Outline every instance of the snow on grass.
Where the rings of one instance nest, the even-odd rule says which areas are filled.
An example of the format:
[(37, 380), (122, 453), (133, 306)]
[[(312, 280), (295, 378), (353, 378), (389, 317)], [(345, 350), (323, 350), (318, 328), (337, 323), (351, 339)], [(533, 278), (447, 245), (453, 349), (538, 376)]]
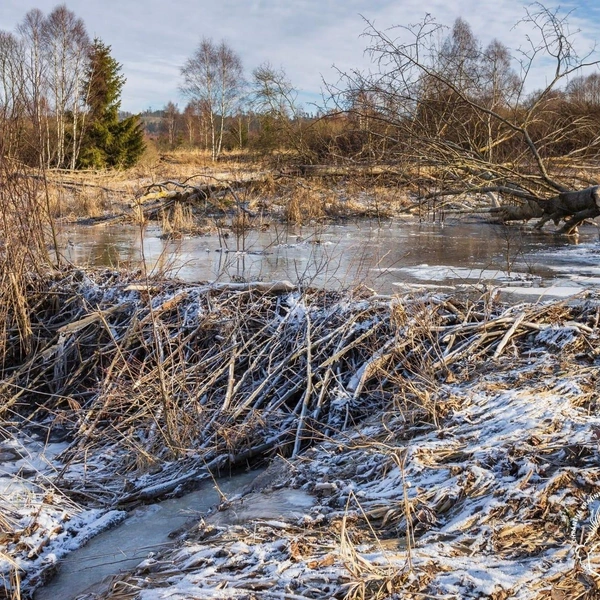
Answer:
[(83, 545), (92, 537), (122, 520), (126, 513), (114, 510), (85, 509), (72, 501), (52, 483), (52, 478), (60, 467), (56, 457), (69, 445), (65, 443), (45, 443), (21, 433), (12, 435), (8, 430), (2, 430), (4, 441), (0, 443), (0, 509), (3, 519), (4, 530), (0, 536), (0, 556), (10, 557), (12, 562), (0, 558), (0, 583), (9, 588), (10, 571), (15, 563), (22, 572), (23, 588), (32, 590), (43, 582), (44, 573), (51, 569), (64, 556)]
[[(315, 396), (330, 377), (330, 389), (317, 410), (328, 410), (326, 428), (307, 418), (304, 434), (314, 427), (319, 444), (286, 463), (277, 494), (314, 496), (297, 509), (239, 518), (241, 507), (273, 502), (274, 496), (250, 495), (232, 502), (222, 521), (202, 519), (172, 548), (148, 559), (114, 585), (115, 594), (136, 588), (140, 598), (233, 598), (257, 595), (276, 598), (388, 597), (537, 598), (570, 578), (581, 563), (575, 560), (571, 535), (572, 518), (588, 496), (600, 488), (598, 393), (598, 298), (557, 303), (499, 308), (491, 298), (465, 304), (439, 292), (389, 301), (376, 298), (377, 310), (362, 318), (361, 299), (351, 310), (352, 300), (312, 305), (298, 291), (277, 300), (288, 304), (285, 316), (269, 307), (273, 319), (260, 326), (276, 339), (286, 321), (293, 324), (289, 356), (316, 355), (321, 344), (327, 348), (336, 327), (345, 333), (310, 373)], [(8, 518), (22, 545), (4, 538), (6, 553), (30, 569), (29, 589), (35, 586), (34, 575), (93, 531), (121, 515), (81, 507), (15, 466), (7, 476), (14, 479), (14, 506)], [(115, 476), (120, 450), (116, 442), (99, 456), (91, 451), (85, 462), (73, 460), (58, 483), (79, 483), (78, 493), (97, 499), (100, 477)], [(118, 483), (137, 492), (125, 498), (146, 499), (138, 489), (163, 489), (162, 477), (172, 483), (187, 482), (193, 463), (187, 455), (176, 462), (155, 459), (159, 469), (130, 469), (129, 479)], [(310, 351), (292, 344), (305, 341), (304, 322), (322, 316), (324, 310), (346, 318), (315, 335)], [(299, 399), (291, 394), (289, 404), (280, 404), (274, 418), (295, 426), (291, 411)], [(180, 296), (168, 288), (153, 305), (156, 313)], [(293, 393), (306, 387), (306, 363), (300, 362)], [(374, 334), (350, 362), (349, 351), (366, 332)], [(248, 414), (260, 418), (261, 404)], [(271, 363), (276, 350), (264, 351)], [(373, 328), (361, 327), (367, 317)], [(263, 440), (273, 434), (265, 429)]]
[(231, 598), (247, 597), (259, 589), (263, 598), (340, 597), (366, 589), (382, 598), (506, 598), (533, 599), (545, 597), (558, 585), (584, 585), (571, 579), (576, 567), (570, 528), (571, 518), (592, 491), (600, 488), (600, 461), (596, 450), (600, 419), (589, 407), (597, 393), (597, 371), (568, 354), (571, 328), (548, 328), (530, 337), (531, 351), (519, 358), (503, 357), (460, 384), (442, 384), (436, 396), (450, 405), (441, 425), (417, 423), (410, 427), (403, 415), (392, 411), (314, 448), (292, 463), (286, 489), (291, 493), (298, 487), (315, 495), (317, 502), (302, 519), (291, 518), (284, 524), (259, 519), (242, 527), (217, 528), (202, 521), (178, 548), (156, 558), (148, 577), (145, 566), (128, 576), (127, 584), (141, 586), (140, 599), (149, 600), (180, 598), (222, 598), (223, 585)]

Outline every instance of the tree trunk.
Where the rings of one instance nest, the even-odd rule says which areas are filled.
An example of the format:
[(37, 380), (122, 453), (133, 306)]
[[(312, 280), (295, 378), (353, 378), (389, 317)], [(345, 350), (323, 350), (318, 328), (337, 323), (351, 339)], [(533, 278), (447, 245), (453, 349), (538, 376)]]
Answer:
[(596, 185), (579, 191), (561, 192), (556, 196), (547, 200), (528, 201), (523, 205), (514, 207), (506, 206), (501, 209), (503, 220), (514, 220), (540, 218), (535, 227), (540, 230), (550, 219), (557, 225), (562, 219), (565, 223), (557, 232), (564, 234), (574, 234), (577, 227), (582, 221), (600, 216), (600, 186)]

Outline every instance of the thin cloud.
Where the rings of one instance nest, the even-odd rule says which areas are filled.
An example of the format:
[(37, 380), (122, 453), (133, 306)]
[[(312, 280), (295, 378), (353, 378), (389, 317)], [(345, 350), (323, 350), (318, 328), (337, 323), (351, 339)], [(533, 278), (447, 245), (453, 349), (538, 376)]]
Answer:
[[(283, 68), (294, 85), (304, 93), (301, 98), (317, 98), (323, 81), (335, 81), (338, 77), (333, 65), (342, 71), (368, 67), (368, 61), (364, 54), (365, 40), (360, 37), (366, 26), (361, 14), (382, 29), (420, 20), (428, 11), (441, 23), (449, 25), (459, 16), (465, 18), (484, 45), (496, 37), (513, 49), (523, 43), (522, 30), (513, 26), (525, 15), (522, 0), (473, 0), (449, 2), (441, 0), (430, 0), (425, 6), (421, 0), (306, 0), (224, 0), (220, 3), (204, 0), (192, 4), (183, 0), (146, 0), (143, 4), (136, 0), (105, 0), (98, 2), (87, 0), (69, 0), (66, 5), (85, 21), (90, 35), (99, 37), (112, 47), (114, 57), (123, 64), (123, 73), (128, 79), (123, 96), (123, 109), (139, 112), (149, 107), (160, 108), (170, 100), (182, 105), (186, 103), (179, 93), (179, 69), (203, 36), (226, 40), (240, 55), (247, 72), (266, 61)], [(580, 44), (586, 50), (593, 46), (600, 21), (600, 12), (591, 0), (572, 0), (569, 5), (577, 10), (570, 17), (572, 26), (581, 29)], [(13, 30), (29, 8), (17, 0), (1, 0), (0, 5), (0, 29)], [(35, 6), (48, 13), (57, 5), (57, 0), (38, 0)], [(546, 79), (541, 70), (535, 76), (541, 86)]]

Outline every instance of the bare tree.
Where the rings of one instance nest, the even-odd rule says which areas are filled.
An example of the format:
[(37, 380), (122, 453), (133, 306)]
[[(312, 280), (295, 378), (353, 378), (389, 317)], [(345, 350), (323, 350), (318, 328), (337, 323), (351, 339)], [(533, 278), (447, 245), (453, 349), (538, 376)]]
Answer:
[(23, 87), (24, 78), (21, 51), (22, 47), (17, 38), (11, 33), (0, 31), (0, 123), (2, 134), (0, 138), (0, 153), (9, 157), (17, 153), (22, 143), (24, 120), (26, 113), (26, 99)]
[(174, 148), (177, 137), (179, 121), (181, 116), (177, 105), (172, 102), (168, 102), (163, 111), (162, 128), (165, 132), (167, 136), (167, 141), (170, 149)]
[(29, 112), (35, 138), (36, 148), (39, 160), (39, 166), (46, 165), (50, 154), (49, 147), (47, 97), (47, 65), (44, 54), (44, 38), (45, 16), (39, 9), (32, 9), (27, 13), (17, 29), (22, 44), (21, 53), (22, 57), (24, 94), (28, 100)]
[(600, 107), (600, 74), (595, 72), (585, 76), (581, 75), (572, 79), (568, 84), (566, 89), (569, 99), (577, 103), (584, 104), (596, 108)]
[(284, 70), (273, 67), (268, 61), (255, 68), (252, 74), (252, 106), (262, 122), (263, 130), (270, 130), (274, 138), (272, 143), (287, 145), (299, 151), (304, 148), (302, 116), (297, 99), (298, 93), (289, 80)]
[(453, 80), (456, 87), (465, 93), (472, 93), (477, 90), (480, 83), (480, 65), (481, 51), (479, 42), (474, 35), (470, 26), (465, 20), (459, 17), (455, 21), (450, 33), (443, 42), (437, 58), (437, 68), (440, 73)]
[[(492, 113), (509, 111), (514, 106), (521, 88), (521, 80), (511, 66), (511, 57), (509, 49), (499, 40), (494, 39), (484, 51), (481, 57), (481, 88), (479, 92), (481, 96), (481, 103), (491, 111), (483, 115), (487, 134), (487, 142), (482, 152), (490, 162), (494, 160), (494, 148), (498, 143), (502, 143), (503, 138), (498, 135), (498, 124)], [(507, 135), (513, 135), (510, 131)]]
[(234, 113), (241, 99), (244, 87), (243, 70), (240, 57), (223, 41), (218, 45), (208, 38), (203, 38), (194, 53), (185, 63), (181, 70), (183, 81), (181, 88), (182, 92), (192, 100), (201, 104), (207, 111), (210, 124), (211, 146), (212, 159), (216, 161), (222, 152), (225, 120)]
[[(526, 44), (517, 54), (521, 69), (521, 78), (512, 72), (509, 52), (497, 41), (483, 51), (464, 22), (458, 20), (449, 36), (439, 45), (442, 27), (429, 16), (416, 25), (382, 30), (369, 23), (365, 35), (369, 41), (368, 49), (377, 67), (371, 74), (344, 73), (345, 88), (338, 89), (337, 99), (353, 98), (353, 111), (362, 110), (356, 106), (357, 90), (369, 98), (368, 114), (374, 133), (389, 138), (387, 159), (412, 157), (413, 163), (426, 165), (433, 177), (430, 195), (439, 198), (458, 194), (496, 192), (521, 204), (507, 208), (503, 214), (509, 219), (540, 217), (539, 227), (549, 219), (566, 221), (562, 232), (571, 232), (582, 219), (600, 215), (600, 187), (577, 191), (584, 182), (573, 169), (558, 171), (554, 166), (566, 139), (577, 140), (584, 120), (569, 123), (556, 117), (556, 93), (569, 77), (599, 63), (589, 52), (581, 56), (576, 52), (574, 35), (570, 33), (566, 17), (538, 3), (527, 9), (522, 25), (530, 27)], [(527, 99), (524, 94), (529, 76), (537, 63), (553, 63), (552, 74), (546, 87)], [(600, 135), (578, 144), (567, 156), (598, 156), (600, 148)], [(377, 104), (374, 118), (373, 101)]]
[(182, 116), (188, 143), (191, 147), (194, 143), (199, 129), (198, 124), (200, 117), (197, 103), (189, 102), (184, 109)]
[[(69, 166), (74, 170), (77, 160), (77, 149), (79, 145), (78, 119), (86, 96), (82, 92), (87, 54), (90, 43), (83, 20), (78, 17), (63, 4), (55, 8), (45, 21), (43, 29), (44, 48), (48, 64), (48, 75), (49, 87), (53, 96), (56, 127), (56, 153), (55, 164), (60, 167)], [(68, 117), (71, 119), (71, 149), (68, 165), (67, 162), (66, 135)]]

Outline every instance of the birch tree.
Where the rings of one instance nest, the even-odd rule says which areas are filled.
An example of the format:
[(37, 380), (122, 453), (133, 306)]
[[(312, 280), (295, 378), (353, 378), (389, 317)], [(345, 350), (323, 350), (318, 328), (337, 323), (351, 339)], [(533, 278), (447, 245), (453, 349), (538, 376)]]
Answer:
[(173, 149), (176, 144), (178, 132), (178, 125), (181, 118), (181, 115), (177, 105), (169, 101), (163, 110), (163, 116), (161, 125), (164, 132), (166, 133), (169, 149)]
[(244, 85), (242, 62), (238, 54), (223, 41), (219, 44), (215, 44), (210, 38), (203, 38), (199, 44), (192, 56), (187, 60), (181, 69), (183, 80), (181, 91), (192, 100), (199, 103), (207, 109), (210, 127), (211, 143), (211, 154), (214, 162), (218, 159), (222, 151), (226, 119), (235, 113), (242, 96)]
[(186, 133), (187, 141), (190, 147), (193, 145), (196, 137), (196, 131), (198, 122), (200, 117), (199, 117), (197, 104), (193, 102), (189, 102), (186, 106), (182, 114), (184, 124)]
[(0, 31), (0, 124), (1, 128), (0, 143), (0, 153), (11, 157), (16, 153), (21, 142), (26, 103), (23, 88), (23, 66), (21, 54), (21, 45), (15, 36), (9, 32)]
[(45, 166), (49, 160), (50, 148), (47, 97), (47, 64), (44, 49), (44, 39), (45, 15), (38, 9), (31, 9), (16, 29), (20, 37), (23, 75), (23, 92), (27, 100), (27, 106), (32, 124), (39, 166)]
[[(56, 151), (55, 164), (59, 167), (69, 166), (72, 170), (76, 167), (79, 142), (79, 134), (78, 121), (85, 95), (82, 91), (86, 62), (90, 43), (83, 20), (78, 17), (63, 4), (53, 10), (44, 23), (43, 36), (48, 65), (48, 80), (53, 102), (56, 130)], [(67, 157), (67, 121), (70, 117), (71, 123), (71, 148)]]
[(275, 139), (271, 140), (277, 145), (287, 144), (299, 152), (304, 151), (303, 128), (302, 116), (297, 99), (298, 93), (282, 68), (277, 69), (267, 61), (255, 69), (252, 74), (252, 106), (259, 116), (263, 131), (263, 137), (267, 137), (267, 145), (271, 145), (268, 139), (269, 135), (264, 136), (265, 131), (271, 133)]

